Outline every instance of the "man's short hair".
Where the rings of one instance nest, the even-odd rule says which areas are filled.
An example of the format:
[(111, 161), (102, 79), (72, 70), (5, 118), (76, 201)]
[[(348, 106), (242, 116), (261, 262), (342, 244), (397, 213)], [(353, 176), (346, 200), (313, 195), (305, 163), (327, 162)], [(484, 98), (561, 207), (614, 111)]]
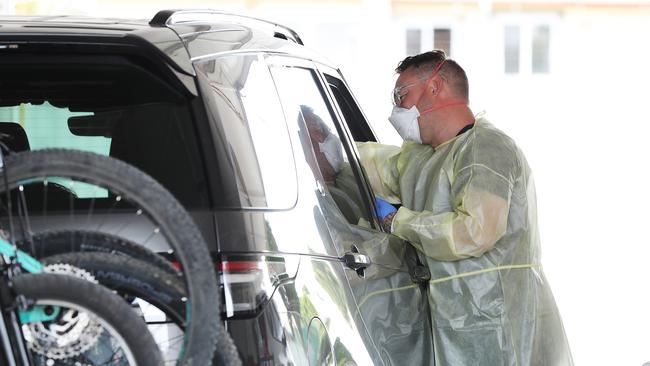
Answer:
[(444, 61), (444, 63), (440, 69), (439, 73), (449, 86), (456, 97), (466, 101), (469, 101), (469, 85), (466, 73), (460, 65), (454, 60), (447, 58), (444, 50), (433, 50), (416, 55), (407, 57), (399, 63), (395, 71), (399, 74), (408, 69), (413, 69), (417, 72), (422, 74), (431, 73), (440, 63)]

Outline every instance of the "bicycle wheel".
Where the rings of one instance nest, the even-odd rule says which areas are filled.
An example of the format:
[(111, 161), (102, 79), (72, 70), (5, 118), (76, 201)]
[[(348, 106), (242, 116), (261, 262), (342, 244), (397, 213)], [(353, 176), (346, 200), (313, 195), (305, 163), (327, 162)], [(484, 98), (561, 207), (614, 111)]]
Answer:
[(171, 275), (153, 265), (137, 259), (100, 252), (80, 252), (62, 254), (44, 258), (40, 260), (42, 264), (48, 266), (45, 270), (58, 268), (64, 271), (67, 264), (84, 270), (91, 274), (100, 284), (116, 293), (126, 300), (132, 307), (137, 308), (142, 315), (163, 356), (164, 365), (174, 365), (177, 361), (185, 327), (185, 303), (181, 300), (186, 296), (184, 286), (177, 276)]
[(174, 323), (185, 329), (185, 309), (186, 303), (182, 300), (187, 296), (182, 282), (177, 276), (170, 275), (157, 267), (141, 260), (112, 254), (97, 252), (78, 252), (76, 253), (66, 253), (43, 258), (39, 261), (44, 265), (68, 264), (89, 272), (99, 283), (125, 297), (129, 302), (136, 298), (140, 298), (157, 307)]
[[(217, 365), (239, 365), (237, 350), (220, 322), (220, 303), (215, 271), (206, 245), (192, 219), (173, 196), (156, 181), (136, 168), (118, 160), (92, 153), (58, 149), (49, 149), (8, 155), (4, 164), (7, 183), (15, 198), (4, 203), (14, 208), (6, 211), (22, 216), (13, 229), (9, 226), (15, 237), (14, 242), (24, 239), (33, 250), (33, 233), (51, 230), (81, 230), (106, 232), (125, 237), (135, 243), (160, 251), (169, 251), (180, 265), (182, 277), (187, 291), (187, 308), (182, 350), (179, 356), (180, 364), (206, 365), (212, 363), (214, 350), (218, 347)], [(54, 182), (71, 190), (74, 194), (60, 191), (50, 192), (48, 182)], [(0, 191), (4, 191), (7, 184), (0, 178)]]
[(44, 365), (119, 365), (158, 366), (162, 364), (160, 353), (144, 322), (124, 301), (103, 287), (88, 281), (67, 275), (42, 273), (17, 275), (12, 281), (15, 292), (29, 300), (30, 306), (42, 306), (46, 309), (61, 308), (53, 319), (41, 322), (23, 323), (22, 328), (28, 349), (36, 366)]
[(21, 249), (29, 252), (37, 259), (43, 258), (65, 253), (76, 252), (100, 252), (113, 254), (138, 259), (153, 265), (170, 274), (175, 275), (180, 274), (167, 259), (162, 256), (143, 246), (128, 240), (128, 239), (107, 233), (82, 230), (61, 230), (59, 231), (48, 231), (35, 233), (32, 237), (32, 242), (30, 243), (26, 240), (22, 240), (16, 245)]

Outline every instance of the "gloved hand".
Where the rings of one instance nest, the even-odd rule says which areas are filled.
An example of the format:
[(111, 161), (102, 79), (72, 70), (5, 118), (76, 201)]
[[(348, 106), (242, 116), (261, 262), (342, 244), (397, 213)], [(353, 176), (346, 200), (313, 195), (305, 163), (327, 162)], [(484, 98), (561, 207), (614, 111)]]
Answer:
[(376, 209), (377, 216), (381, 219), (381, 225), (385, 232), (390, 233), (392, 230), (392, 222), (397, 210), (393, 205), (386, 201), (378, 197), (375, 197)]
[(393, 205), (386, 201), (378, 197), (375, 197), (376, 209), (376, 213), (379, 218), (383, 220), (384, 218), (390, 214), (395, 213), (397, 210)]

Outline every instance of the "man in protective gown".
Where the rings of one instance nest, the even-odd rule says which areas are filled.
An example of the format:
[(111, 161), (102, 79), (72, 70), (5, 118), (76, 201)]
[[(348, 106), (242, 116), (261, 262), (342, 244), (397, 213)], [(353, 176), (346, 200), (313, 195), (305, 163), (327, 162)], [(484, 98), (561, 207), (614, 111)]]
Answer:
[(401, 148), (371, 142), (358, 144), (363, 166), (377, 196), (378, 212), (385, 230), (407, 240), (417, 248), (421, 261), (427, 264), (431, 274), (428, 287), (434, 356), (431, 365), (572, 365), (572, 359), (560, 316), (548, 283), (542, 270), (537, 222), (535, 191), (531, 171), (522, 152), (510, 138), (487, 121), (482, 115), (474, 116), (468, 106), (468, 81), (464, 70), (441, 51), (433, 51), (404, 59), (395, 70), (399, 75), (393, 92), (394, 106), (390, 120), (405, 141)]

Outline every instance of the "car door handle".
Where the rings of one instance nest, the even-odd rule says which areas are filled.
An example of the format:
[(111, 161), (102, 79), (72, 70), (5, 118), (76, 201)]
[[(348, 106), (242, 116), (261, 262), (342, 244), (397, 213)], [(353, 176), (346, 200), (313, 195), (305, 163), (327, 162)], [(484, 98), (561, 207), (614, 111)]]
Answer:
[(368, 267), (372, 264), (370, 259), (367, 255), (356, 252), (346, 252), (341, 259), (348, 268), (355, 270), (362, 270)]

